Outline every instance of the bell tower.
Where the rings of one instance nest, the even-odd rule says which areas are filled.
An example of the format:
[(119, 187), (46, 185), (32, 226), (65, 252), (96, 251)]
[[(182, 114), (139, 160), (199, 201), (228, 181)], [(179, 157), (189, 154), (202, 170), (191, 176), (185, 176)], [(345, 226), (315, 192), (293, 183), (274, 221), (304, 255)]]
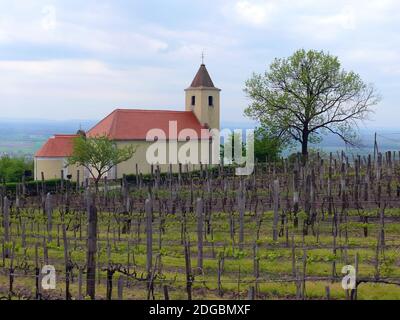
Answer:
[(220, 129), (220, 89), (216, 88), (213, 83), (204, 63), (202, 63), (190, 86), (185, 91), (186, 98), (185, 101), (185, 110), (193, 112), (201, 124), (211, 129)]

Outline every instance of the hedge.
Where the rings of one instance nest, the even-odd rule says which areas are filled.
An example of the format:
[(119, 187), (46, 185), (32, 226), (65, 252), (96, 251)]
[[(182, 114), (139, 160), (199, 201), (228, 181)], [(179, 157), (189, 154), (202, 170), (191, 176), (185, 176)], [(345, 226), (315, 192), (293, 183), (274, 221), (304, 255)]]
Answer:
[[(39, 190), (39, 193), (42, 189), (42, 181), (26, 181), (25, 184), (25, 190), (27, 195), (37, 195), (37, 191)], [(49, 180), (45, 180), (43, 183), (46, 192), (55, 192), (59, 190), (61, 185), (61, 179), (51, 179)], [(22, 183), (10, 182), (12, 183), (6, 183), (1, 186), (1, 190), (6, 192), (8, 194), (15, 195), (16, 191), (18, 187), (22, 190)], [(64, 180), (64, 184), (66, 187), (67, 183), (70, 187), (75, 188), (76, 186), (76, 182), (71, 182), (67, 180)]]

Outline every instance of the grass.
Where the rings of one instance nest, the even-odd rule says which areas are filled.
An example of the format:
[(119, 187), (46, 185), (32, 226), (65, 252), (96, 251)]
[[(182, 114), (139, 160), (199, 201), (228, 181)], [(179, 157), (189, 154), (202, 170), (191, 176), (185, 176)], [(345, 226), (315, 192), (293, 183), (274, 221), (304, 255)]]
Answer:
[[(204, 265), (203, 274), (196, 274), (193, 286), (193, 299), (203, 299), (246, 298), (249, 287), (255, 285), (253, 244), (257, 243), (260, 278), (258, 282), (258, 297), (264, 299), (296, 299), (296, 286), (294, 281), (283, 282), (292, 277), (292, 248), (286, 246), (286, 239), (282, 236), (276, 243), (272, 239), (272, 212), (264, 212), (260, 231), (260, 238), (256, 239), (257, 222), (251, 213), (245, 213), (245, 242), (242, 251), (238, 247), (238, 213), (233, 213), (236, 226), (234, 242), (230, 237), (229, 213), (216, 213), (212, 215), (213, 235), (207, 233), (204, 245)], [(340, 284), (340, 278), (335, 282), (328, 281), (332, 273), (333, 262), (336, 262), (336, 271), (339, 277), (343, 266), (354, 262), (356, 252), (359, 257), (359, 276), (373, 278), (376, 272), (375, 263), (378, 226), (372, 221), (368, 226), (368, 237), (364, 237), (363, 224), (356, 221), (356, 212), (349, 211), (349, 223), (341, 225), (342, 234), (338, 236), (336, 254), (332, 251), (331, 218), (319, 223), (319, 241), (311, 233), (303, 238), (301, 225), (304, 217), (300, 214), (299, 229), (290, 228), (289, 234), (293, 233), (295, 241), (295, 262), (302, 271), (303, 248), (306, 248), (307, 259), (306, 268), (307, 277), (324, 277), (326, 280), (310, 280), (306, 282), (306, 297), (310, 299), (324, 299), (326, 295), (326, 285), (330, 287), (331, 299), (345, 299), (346, 295)], [(55, 265), (58, 277), (57, 290), (48, 293), (53, 297), (64, 297), (64, 250), (62, 244), (61, 234), (57, 232), (57, 226), (60, 222), (59, 211), (54, 213), (52, 241), (48, 243), (44, 215), (21, 212), (20, 216), (26, 226), (26, 248), (22, 247), (18, 218), (14, 217), (11, 224), (12, 238), (15, 242), (15, 259), (16, 275), (14, 287), (22, 292), (32, 292), (34, 285), (33, 268), (35, 264), (34, 244), (38, 241), (41, 245), (39, 251), (40, 265), (44, 264), (42, 243), (46, 241), (49, 259), (49, 263)], [(118, 233), (118, 219), (108, 213), (99, 212), (99, 240), (100, 248), (99, 263), (104, 269), (109, 263), (127, 266), (129, 251), (130, 270), (136, 270), (138, 275), (145, 275), (146, 255), (146, 238), (143, 215), (137, 213), (133, 213), (133, 221), (130, 234)], [(163, 245), (159, 251), (159, 217), (155, 214), (153, 230), (153, 255), (161, 254), (161, 272), (155, 286), (155, 298), (163, 299), (163, 285), (168, 283), (171, 299), (186, 299), (185, 289), (186, 283), (184, 249), (181, 240), (181, 214), (165, 216), (164, 231), (161, 235)], [(385, 229), (388, 247), (380, 257), (379, 271), (382, 278), (400, 278), (400, 221), (394, 220), (387, 223)], [(358, 299), (400, 299), (400, 286), (368, 283), (359, 285)], [(68, 231), (70, 258), (77, 266), (84, 267), (86, 259), (86, 226), (82, 225), (82, 239), (80, 239), (80, 230)], [(147, 299), (147, 290), (144, 282), (132, 280), (124, 285), (124, 299)], [(187, 214), (188, 237), (191, 243), (191, 253), (192, 269), (196, 270), (197, 254), (197, 237), (195, 215)], [(8, 269), (11, 259), (5, 259), (0, 278), (0, 291), (5, 296), (8, 291)], [(218, 256), (224, 255), (224, 267), (221, 280), (224, 294), (220, 297), (217, 291)], [(106, 273), (103, 269), (99, 274), (101, 278), (101, 284), (97, 286), (97, 295), (99, 299), (105, 298), (106, 286)], [(78, 290), (76, 267), (73, 271), (75, 277), (71, 287), (71, 293), (76, 299)], [(79, 220), (78, 212), (66, 216), (67, 223), (71, 226)], [(400, 217), (400, 210), (391, 209), (387, 216)], [(114, 275), (114, 299), (117, 293), (116, 284), (119, 273)], [(348, 241), (346, 246), (344, 233), (347, 226)], [(0, 240), (5, 231), (1, 227)], [(110, 246), (110, 258), (106, 255)], [(141, 225), (139, 234), (138, 225), (139, 220)], [(128, 249), (128, 238), (131, 242)], [(240, 269), (240, 283), (238, 283)], [(127, 216), (116, 217), (121, 219)]]

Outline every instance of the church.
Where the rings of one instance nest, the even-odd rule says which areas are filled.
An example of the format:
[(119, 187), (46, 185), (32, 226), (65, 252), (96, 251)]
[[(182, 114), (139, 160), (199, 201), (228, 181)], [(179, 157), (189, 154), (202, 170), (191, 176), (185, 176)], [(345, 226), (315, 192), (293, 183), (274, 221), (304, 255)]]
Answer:
[[(212, 134), (204, 136), (204, 132), (210, 132), (214, 130), (220, 130), (220, 89), (215, 87), (204, 63), (202, 63), (190, 86), (185, 89), (185, 110), (178, 110), (174, 111), (164, 110), (116, 109), (85, 133), (87, 137), (106, 136), (115, 142), (118, 148), (132, 143), (136, 149), (134, 156), (129, 160), (115, 166), (106, 174), (109, 179), (119, 179), (125, 174), (141, 173), (146, 174), (151, 171), (151, 164), (146, 156), (150, 148), (158, 139), (164, 139), (167, 146), (167, 163), (152, 163), (159, 165), (161, 171), (166, 172), (171, 166), (173, 171), (177, 171), (180, 163), (189, 165), (194, 170), (199, 163), (215, 163), (215, 159), (210, 159)], [(55, 134), (37, 151), (34, 157), (34, 180), (41, 180), (43, 175), (45, 180), (70, 176), (72, 181), (76, 181), (79, 173), (81, 179), (90, 177), (87, 170), (79, 167), (68, 165), (68, 158), (72, 155), (74, 138), (78, 137), (78, 134)], [(180, 161), (176, 162), (176, 156), (170, 152), (173, 143), (177, 143), (177, 150), (184, 145), (193, 144), (192, 150), (197, 149), (196, 156), (199, 161)], [(198, 142), (203, 139), (208, 141), (210, 148), (205, 152)], [(149, 132), (166, 132), (162, 138), (157, 135), (149, 141)], [(207, 161), (202, 161), (203, 157), (208, 157)], [(171, 161), (174, 157), (175, 161)]]

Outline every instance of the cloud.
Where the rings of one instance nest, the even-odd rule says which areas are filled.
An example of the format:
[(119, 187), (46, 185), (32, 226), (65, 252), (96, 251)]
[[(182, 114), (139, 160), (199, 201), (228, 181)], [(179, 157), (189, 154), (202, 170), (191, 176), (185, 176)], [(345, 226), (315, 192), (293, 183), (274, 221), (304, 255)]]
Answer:
[(159, 108), (165, 106), (175, 109), (183, 109), (183, 88), (189, 84), (200, 62), (201, 51), (205, 50), (205, 61), (216, 85), (222, 88), (222, 114), (224, 120), (240, 120), (247, 102), (242, 91), (244, 81), (254, 72), (263, 72), (274, 57), (286, 57), (299, 48), (324, 50), (339, 56), (346, 69), (356, 71), (380, 87), (391, 88), (384, 92), (385, 101), (397, 101), (396, 96), (399, 89), (394, 80), (400, 72), (398, 52), (400, 52), (400, 37), (398, 33), (400, 17), (400, 0), (295, 0), (194, 0), (190, 6), (183, 6), (180, 0), (163, 1), (154, 6), (155, 1), (87, 1), (53, 0), (46, 6), (44, 1), (30, 0), (19, 1), (1, 0), (0, 8), (0, 94), (7, 113), (29, 114), (33, 116), (56, 117), (69, 111), (74, 113), (74, 117), (99, 117), (116, 106)]
[(400, 2), (393, 0), (354, 0), (350, 1), (340, 0), (328, 0), (324, 1), (310, 0), (300, 0), (296, 1), (288, 0), (267, 0), (263, 1), (253, 0), (236, 0), (232, 5), (232, 1), (226, 1), (222, 7), (225, 18), (232, 21), (250, 26), (270, 29), (282, 34), (294, 34), (301, 37), (308, 38), (313, 38), (319, 40), (329, 40), (337, 37), (344, 33), (358, 29), (364, 28), (368, 28), (368, 24), (387, 23), (394, 20), (394, 16), (399, 16)]
[(236, 14), (239, 21), (252, 25), (258, 26), (262, 26), (268, 23), (270, 18), (276, 9), (276, 4), (271, 1), (255, 2), (253, 1), (241, 0), (237, 1), (234, 7), (234, 11)]
[(359, 66), (368, 65), (371, 73), (375, 74), (375, 76), (395, 76), (400, 74), (400, 55), (399, 51), (393, 48), (388, 47), (384, 48), (380, 48), (373, 45), (353, 48), (343, 52), (341, 56), (349, 65), (357, 65)]
[(44, 30), (47, 31), (55, 30), (57, 23), (56, 9), (54, 6), (48, 5), (44, 7), (43, 6), (42, 12), (44, 16), (43, 17), (41, 21), (41, 25)]
[(99, 20), (93, 25), (92, 20), (95, 20), (96, 12), (91, 15), (80, 13), (82, 19), (88, 18), (88, 21), (83, 20), (69, 19), (67, 17), (76, 17), (77, 15), (68, 11), (59, 9), (55, 6), (50, 5), (36, 9), (36, 14), (30, 15), (22, 11), (15, 14), (0, 16), (0, 45), (15, 44), (27, 44), (43, 46), (47, 45), (73, 48), (99, 54), (116, 54), (121, 56), (128, 55), (136, 55), (140, 52), (143, 56), (164, 50), (168, 48), (168, 44), (161, 40), (140, 32), (136, 32), (134, 28), (127, 30), (111, 28), (107, 25), (102, 25), (108, 20)]
[[(180, 108), (173, 104), (174, 99), (184, 101), (182, 89), (175, 92), (170, 88), (176, 84), (169, 80), (177, 78), (177, 73), (174, 69), (138, 66), (127, 68), (119, 68), (111, 66), (97, 60), (49, 60), (39, 61), (32, 60), (28, 61), (0, 61), (0, 95), (2, 99), (2, 113), (3, 117), (30, 114), (37, 118), (56, 119), (63, 115), (72, 118), (81, 118), (96, 119), (117, 107), (137, 107), (141, 108), (152, 107), (172, 106), (175, 110)], [(162, 82), (165, 86), (159, 86)]]
[(307, 37), (324, 42), (330, 41), (340, 36), (345, 32), (352, 32), (357, 28), (358, 20), (354, 9), (349, 6), (345, 6), (340, 12), (333, 14), (318, 14), (310, 15), (306, 14), (299, 17), (299, 22), (296, 28), (292, 27), (294, 33), (302, 36)]

